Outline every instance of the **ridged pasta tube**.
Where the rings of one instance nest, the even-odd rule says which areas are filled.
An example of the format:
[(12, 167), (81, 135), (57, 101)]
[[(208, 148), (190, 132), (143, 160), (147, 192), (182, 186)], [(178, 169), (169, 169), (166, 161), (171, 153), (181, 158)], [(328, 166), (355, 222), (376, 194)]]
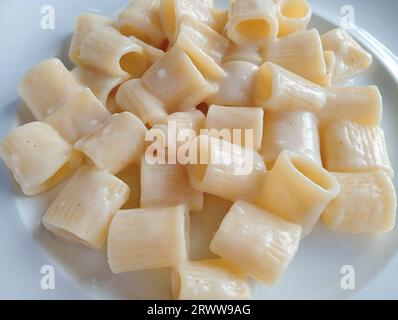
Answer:
[(306, 0), (280, 0), (276, 6), (277, 14), (279, 25), (279, 37), (281, 37), (297, 32), (305, 31), (309, 22), (310, 22), (312, 15), (312, 10), (310, 6)]

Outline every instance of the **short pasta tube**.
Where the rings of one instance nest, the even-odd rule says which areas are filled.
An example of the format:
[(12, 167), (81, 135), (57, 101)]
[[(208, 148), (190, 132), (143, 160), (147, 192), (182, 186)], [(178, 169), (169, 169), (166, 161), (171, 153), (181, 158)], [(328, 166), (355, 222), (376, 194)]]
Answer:
[(95, 131), (97, 127), (111, 116), (110, 112), (106, 109), (90, 90), (91, 89), (86, 88), (66, 103), (62, 108), (43, 120), (45, 122), (53, 126), (64, 139), (71, 144), (73, 144), (78, 140)]
[(82, 90), (81, 85), (77, 82), (59, 59), (51, 59), (42, 62), (36, 65), (24, 75), (19, 84), (18, 91), (23, 100), (37, 120), (42, 120), (63, 106), (66, 102), (68, 100), (73, 97)]
[(140, 78), (151, 64), (142, 47), (141, 47), (127, 37), (120, 34), (117, 29), (108, 26), (95, 31), (88, 35), (82, 43), (80, 49), (80, 57), (84, 64), (89, 65), (103, 72), (115, 77), (122, 76), (130, 76), (134, 78)]
[(264, 209), (287, 220), (302, 225), (304, 237), (310, 234), (328, 204), (338, 195), (340, 188), (338, 183), (334, 176), (313, 161), (307, 158), (288, 151), (285, 151), (280, 154), (273, 167), (264, 180), (257, 200), (257, 204)]
[(298, 249), (301, 237), (302, 229), (299, 225), (289, 222), (279, 217), (269, 213), (250, 203), (243, 201), (236, 201), (225, 217), (211, 242), (210, 247), (212, 252), (233, 263), (247, 273), (258, 280), (266, 284), (271, 285), (275, 283), (293, 259)]
[(305, 31), (309, 22), (310, 22), (312, 15), (312, 10), (309, 4), (306, 0), (280, 0), (276, 6), (277, 14), (279, 25), (279, 32), (278, 36), (283, 37), (293, 33), (298, 32)]
[(118, 212), (113, 219), (109, 230), (108, 243), (108, 264), (113, 273), (120, 273), (141, 270), (169, 267), (176, 267), (187, 260), (188, 255), (189, 219), (189, 215), (186, 206), (180, 205), (175, 207), (153, 208), (127, 210)]
[(225, 55), (229, 46), (229, 40), (221, 35), (205, 24), (198, 21), (191, 17), (185, 17), (182, 21), (179, 30), (176, 41), (173, 45), (180, 47), (185, 51), (202, 74), (207, 78), (218, 80), (225, 78), (227, 75), (221, 65)]
[(114, 174), (116, 174), (126, 168), (133, 163), (139, 162), (141, 157), (144, 152), (145, 144), (145, 136), (147, 132), (146, 128), (139, 118), (128, 112), (122, 112), (124, 113), (114, 114), (109, 118), (91, 134), (87, 135), (75, 143), (74, 148), (84, 153), (87, 158), (99, 169), (108, 171)]
[(181, 264), (177, 270), (173, 270), (172, 277), (172, 293), (174, 299), (185, 300), (246, 300), (251, 299), (251, 290), (245, 274), (231, 263), (223, 259), (213, 259), (211, 260), (204, 260), (192, 262), (187, 261)]
[(330, 86), (326, 88), (327, 98), (325, 107), (317, 114), (323, 126), (340, 120), (345, 120), (366, 125), (380, 125), (382, 118), (383, 107), (382, 98), (379, 89), (375, 86), (356, 87), (342, 86)]
[(256, 152), (252, 150), (242, 148), (241, 146), (232, 144), (226, 141), (204, 135), (201, 135), (192, 142), (189, 152), (195, 164), (191, 161), (188, 167), (188, 171), (191, 185), (197, 190), (215, 195), (228, 200), (233, 201), (240, 199), (251, 201), (256, 198), (260, 186), (264, 177), (266, 170), (265, 165), (260, 155)]
[(383, 171), (377, 171), (365, 173), (335, 173), (333, 174), (338, 181), (341, 189), (339, 196), (332, 201), (323, 213), (322, 217), (324, 222), (328, 228), (334, 231), (353, 234), (374, 233), (382, 233), (391, 231), (395, 226), (397, 203), (397, 198), (395, 189), (391, 180)]
[(215, 104), (238, 107), (250, 107), (254, 105), (254, 93), (253, 86), (255, 81), (255, 77), (258, 71), (258, 66), (249, 62), (241, 61), (231, 61), (223, 64), (223, 68), (228, 76), (220, 81), (218, 90), (206, 99), (207, 104)]
[(333, 172), (362, 172), (378, 170), (384, 170), (390, 176), (394, 176), (394, 171), (391, 166), (389, 158), (383, 129), (377, 126), (363, 125), (347, 121), (340, 121), (330, 124), (326, 129), (322, 130), (321, 137), (321, 144), (324, 167)]
[(320, 35), (316, 29), (311, 29), (311, 30), (299, 32), (280, 38), (270, 43), (270, 44), (264, 51), (265, 60), (276, 64), (294, 73), (295, 73), (308, 80), (322, 86), (328, 83), (328, 78)]
[(227, 29), (227, 34), (229, 38), (237, 44), (241, 45), (246, 44), (251, 44), (264, 45), (277, 38), (279, 27), (275, 6), (271, 0), (236, 0), (231, 2)]
[(113, 23), (112, 20), (106, 17), (96, 14), (87, 13), (78, 16), (76, 20), (75, 28), (72, 39), (69, 52), (69, 57), (72, 62), (76, 65), (81, 65), (82, 63), (80, 56), (80, 47), (85, 38), (91, 33), (106, 26), (112, 26)]
[(66, 186), (51, 204), (43, 218), (43, 224), (48, 230), (59, 237), (75, 243), (78, 243), (93, 249), (100, 249), (103, 245), (107, 237), (109, 226), (113, 216), (127, 200), (129, 196), (129, 189), (127, 185), (119, 179), (104, 171), (98, 170), (90, 166), (86, 165), (78, 169)]
[(0, 143), (0, 156), (4, 161), (25, 194), (29, 196), (37, 195), (46, 191), (63, 180), (79, 167), (82, 161), (82, 157), (80, 153), (75, 151), (70, 144), (65, 141), (54, 128), (48, 124), (40, 122), (33, 122), (24, 125), (11, 131), (5, 139)]
[(144, 156), (142, 157), (141, 164), (141, 199), (140, 203), (142, 208), (155, 207), (161, 207), (174, 206), (180, 204), (185, 204), (190, 210), (199, 211), (203, 209), (203, 193), (194, 189), (190, 186), (188, 175), (184, 166), (177, 164), (148, 164)]
[(119, 15), (116, 25), (121, 33), (126, 36), (134, 36), (142, 41), (159, 48), (162, 44), (166, 37), (163, 32), (160, 18), (159, 9), (160, 0), (133, 0)]
[(315, 112), (323, 108), (326, 102), (326, 92), (322, 87), (303, 78), (271, 62), (265, 62), (260, 68), (255, 78), (254, 99), (256, 104), (268, 110), (277, 111), (299, 111), (301, 110)]
[[(240, 145), (246, 148), (252, 148), (256, 150), (260, 149), (262, 144), (264, 112), (262, 108), (229, 107), (216, 105), (210, 106), (206, 120), (206, 127), (209, 131), (208, 133), (211, 137), (214, 133), (217, 138), (220, 137), (229, 142)], [(228, 134), (226, 136), (222, 136), (222, 130), (227, 130)], [(250, 134), (250, 138), (246, 136)]]
[(324, 50), (334, 51), (336, 59), (333, 80), (334, 83), (338, 83), (351, 78), (363, 72), (372, 64), (373, 60), (372, 55), (363, 49), (350, 35), (347, 31), (337, 28), (322, 35), (322, 42)]
[(309, 112), (267, 112), (265, 118), (263, 144), (262, 154), (268, 168), (272, 168), (276, 160), (281, 153), (286, 150), (307, 157), (322, 166), (320, 147), (320, 139), (318, 127), (318, 120), (316, 116)]
[(181, 48), (175, 47), (169, 51), (156, 63), (150, 68), (140, 80), (132, 80), (127, 82), (121, 86), (117, 93), (116, 100), (123, 109), (131, 112), (139, 116), (144, 123), (150, 123), (152, 126), (156, 121), (160, 120), (169, 113), (180, 111), (192, 110), (209, 96), (217, 90), (217, 86), (210, 83), (206, 80), (192, 62), (186, 53)]

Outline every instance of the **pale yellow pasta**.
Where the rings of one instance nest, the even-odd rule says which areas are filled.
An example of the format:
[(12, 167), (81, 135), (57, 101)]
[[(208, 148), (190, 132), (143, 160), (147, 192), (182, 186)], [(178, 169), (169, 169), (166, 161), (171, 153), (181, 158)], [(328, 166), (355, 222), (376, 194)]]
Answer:
[(305, 31), (309, 22), (310, 22), (312, 15), (312, 10), (310, 6), (306, 0), (280, 0), (276, 6), (277, 14), (279, 25), (279, 37), (281, 37), (297, 32)]
[(166, 37), (165, 36), (162, 29), (159, 12), (159, 0), (135, 0), (130, 3), (128, 7), (119, 14), (117, 22), (117, 26), (121, 33), (126, 36), (134, 36), (147, 43), (157, 47), (161, 46)]
[(194, 140), (191, 145), (190, 153), (197, 153), (196, 164), (188, 164), (188, 171), (191, 185), (197, 190), (215, 195), (228, 200), (233, 201), (240, 199), (251, 201), (256, 198), (260, 186), (266, 172), (266, 168), (261, 156), (254, 151), (242, 148), (241, 146), (232, 144), (226, 141), (212, 137), (201, 135)]
[(318, 85), (307, 80), (271, 62), (267, 62), (261, 66), (259, 71), (256, 76), (254, 92), (255, 104), (260, 106), (268, 110), (277, 111), (297, 111), (304, 110), (314, 112), (322, 109), (326, 102), (326, 93), (324, 89)]
[(95, 31), (88, 35), (82, 43), (80, 49), (80, 57), (83, 63), (94, 67), (103, 72), (115, 77), (123, 77), (130, 76), (134, 78), (138, 78), (142, 76), (147, 69), (152, 64), (142, 48), (129, 38), (120, 34), (117, 29), (108, 26)]
[(380, 125), (382, 118), (382, 113), (383, 109), (382, 98), (379, 89), (375, 86), (356, 87), (342, 86), (330, 86), (325, 88), (327, 95), (327, 100), (324, 108), (318, 113), (318, 117), (324, 126), (331, 122), (341, 120), (345, 120), (368, 125)]
[(205, 24), (200, 22), (191, 17), (185, 17), (182, 21), (178, 32), (177, 39), (174, 45), (183, 49), (189, 56), (200, 72), (207, 77), (215, 80), (224, 79), (227, 75), (221, 66), (223, 60), (229, 45), (229, 40), (221, 35)]
[(55, 129), (48, 124), (40, 122), (33, 122), (24, 125), (11, 131), (0, 144), (0, 156), (11, 171), (15, 179), (22, 189), (23, 193), (29, 196), (37, 195), (46, 191), (63, 180), (80, 166), (82, 159), (81, 154), (73, 150), (72, 146), (63, 139)]
[(94, 31), (107, 26), (112, 26), (113, 23), (111, 19), (97, 14), (87, 13), (78, 16), (76, 20), (75, 28), (71, 42), (69, 53), (69, 57), (72, 62), (76, 65), (81, 65), (82, 63), (80, 56), (80, 47), (82, 43), (88, 35)]
[(127, 184), (130, 190), (130, 195), (128, 199), (121, 209), (121, 210), (130, 209), (135, 209), (140, 207), (141, 185), (140, 180), (141, 172), (140, 163), (135, 163), (117, 174), (118, 178)]
[(217, 91), (206, 99), (207, 104), (216, 104), (230, 106), (250, 107), (254, 105), (254, 101), (253, 96), (254, 92), (253, 88), (255, 77), (258, 71), (258, 66), (249, 62), (241, 61), (231, 61), (223, 64), (223, 68), (228, 75), (223, 80), (219, 82), (219, 87)]
[(338, 181), (341, 189), (339, 196), (332, 201), (322, 215), (324, 222), (328, 228), (334, 231), (345, 233), (357, 234), (368, 233), (379, 233), (390, 232), (394, 228), (396, 219), (397, 199), (396, 192), (393, 184), (390, 178), (382, 171), (376, 171), (367, 173), (335, 173), (333, 174)]
[(92, 133), (84, 137), (75, 143), (75, 149), (83, 152), (90, 161), (99, 169), (108, 171), (115, 174), (121, 171), (133, 163), (140, 161), (141, 156), (144, 152), (145, 144), (145, 136), (147, 132), (146, 128), (139, 118), (128, 112), (122, 112), (124, 113), (114, 114), (108, 119)]
[(108, 119), (111, 115), (107, 110), (95, 96), (90, 89), (86, 88), (66, 103), (62, 108), (43, 120), (45, 122), (53, 126), (66, 141), (73, 144), (78, 140), (88, 134), (94, 132), (101, 123)]
[(227, 30), (228, 37), (237, 44), (251, 44), (264, 45), (273, 40), (277, 37), (279, 29), (275, 6), (270, 0), (234, 0), (230, 5), (230, 9)]
[(185, 206), (181, 205), (175, 207), (153, 208), (127, 210), (118, 212), (113, 219), (109, 230), (108, 243), (108, 263), (113, 273), (120, 273), (133, 271), (167, 267), (176, 267), (187, 260), (188, 252), (188, 248), (187, 244), (189, 235), (189, 216)]
[(184, 17), (188, 16), (201, 22), (218, 31), (221, 29), (223, 24), (225, 24), (225, 18), (220, 12), (216, 12), (216, 15), (213, 15), (213, 0), (160, 0), (160, 15), (163, 29), (170, 42), (174, 42), (177, 33), (182, 20)]
[(270, 44), (265, 51), (265, 61), (269, 61), (279, 65), (288, 70), (295, 73), (308, 80), (320, 85), (324, 85), (327, 84), (328, 79), (321, 40), (319, 33), (315, 28), (308, 31), (298, 32), (278, 39), (270, 43)]
[(287, 150), (309, 158), (322, 166), (320, 151), (320, 140), (318, 126), (318, 120), (316, 116), (309, 112), (266, 112), (265, 119), (262, 154), (268, 168), (272, 168), (277, 158), (283, 151)]
[(380, 127), (368, 125), (363, 125), (347, 121), (339, 121), (329, 125), (326, 129), (322, 131), (321, 145), (322, 149), (322, 154), (324, 166), (330, 171), (337, 172), (362, 172), (378, 170), (384, 170), (390, 176), (394, 175), (389, 158), (385, 141), (384, 132)]
[(143, 53), (147, 58), (151, 65), (157, 61), (164, 55), (164, 51), (161, 50), (155, 47), (148, 44), (134, 36), (130, 36), (129, 39), (143, 49)]
[(280, 154), (273, 167), (264, 180), (257, 200), (257, 204), (264, 209), (287, 220), (302, 225), (304, 237), (310, 234), (327, 205), (338, 195), (340, 188), (336, 179), (328, 172), (315, 162), (306, 157), (298, 155), (289, 151), (285, 151)]
[(251, 298), (251, 290), (245, 274), (231, 263), (223, 259), (213, 259), (211, 260), (204, 260), (192, 262), (187, 261), (181, 264), (178, 269), (173, 271), (172, 276), (172, 291), (174, 299), (185, 300), (246, 300)]
[(185, 111), (193, 109), (210, 95), (216, 91), (217, 87), (206, 80), (201, 74), (184, 51), (181, 48), (175, 47), (169, 51), (156, 63), (150, 68), (140, 80), (133, 80), (122, 85), (117, 94), (116, 100), (123, 109), (132, 112), (140, 117), (144, 123), (148, 123), (153, 124), (169, 113), (177, 111)]
[(333, 51), (324, 51), (324, 57), (326, 69), (327, 76), (327, 80), (324, 85), (324, 86), (328, 86), (332, 85), (333, 81), (335, 65), (336, 65), (336, 57)]
[(338, 83), (351, 78), (363, 72), (372, 64), (373, 60), (372, 55), (363, 49), (350, 35), (347, 31), (338, 28), (325, 33), (322, 37), (322, 42), (324, 50), (334, 51), (336, 62), (334, 71), (333, 82)]
[(36, 65), (24, 75), (19, 84), (18, 91), (21, 97), (25, 103), (37, 120), (41, 120), (54, 112), (65, 104), (67, 100), (73, 97), (83, 89), (81, 87), (59, 59), (55, 59), (46, 60)]
[(186, 204), (189, 210), (200, 211), (203, 207), (203, 192), (195, 190), (190, 186), (188, 175), (185, 167), (179, 164), (148, 164), (144, 156), (142, 157), (141, 164), (141, 199), (140, 203), (142, 208), (155, 207), (163, 207), (174, 206), (180, 204)]
[(126, 202), (129, 196), (129, 189), (127, 185), (119, 179), (104, 171), (98, 170), (90, 166), (85, 165), (77, 171), (68, 183), (51, 204), (43, 218), (43, 223), (46, 228), (53, 233), (58, 236), (69, 241), (81, 244), (94, 249), (100, 249), (103, 245), (107, 237), (109, 225), (115, 212)]
[(260, 66), (264, 62), (260, 48), (258, 45), (249, 44), (245, 45), (238, 45), (230, 41), (230, 45), (223, 62), (238, 61), (244, 61), (249, 62), (258, 66)]
[(298, 249), (301, 237), (302, 228), (298, 225), (287, 221), (281, 218), (261, 209), (253, 204), (243, 201), (236, 201), (223, 220), (210, 245), (210, 248), (212, 252), (232, 262), (247, 273), (263, 283), (270, 285), (275, 283), (293, 259)]
[[(206, 120), (206, 129), (210, 130), (209, 134), (212, 135), (212, 132), (219, 132), (222, 130), (228, 130), (230, 136), (225, 138), (226, 141), (240, 145), (247, 148), (252, 148), (256, 150), (260, 149), (262, 144), (264, 112), (262, 108), (228, 107), (216, 105), (212, 105), (209, 109)], [(245, 130), (250, 130), (249, 133), (252, 137), (250, 141), (246, 140)]]

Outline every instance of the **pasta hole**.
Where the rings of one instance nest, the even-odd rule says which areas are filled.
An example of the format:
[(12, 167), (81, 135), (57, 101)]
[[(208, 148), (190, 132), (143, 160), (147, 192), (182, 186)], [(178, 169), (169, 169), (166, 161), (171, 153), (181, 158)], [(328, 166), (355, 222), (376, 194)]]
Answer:
[(305, 0), (286, 0), (282, 2), (281, 7), (281, 13), (286, 17), (292, 19), (298, 19), (306, 17), (309, 14), (310, 8), (308, 4)]
[(147, 69), (148, 65), (149, 67), (149, 62), (147, 58), (140, 52), (129, 52), (122, 56), (120, 60), (120, 67), (126, 72), (130, 74), (134, 78), (141, 78)]
[(117, 89), (118, 91), (119, 87), (118, 85), (117, 87), (113, 88), (109, 94), (107, 99), (106, 106), (107, 110), (113, 114), (115, 113), (119, 113), (123, 112), (123, 111), (119, 105), (117, 104), (116, 99)]
[(260, 19), (252, 19), (254, 20), (249, 20), (240, 22), (237, 26), (237, 31), (243, 36), (252, 40), (255, 40), (263, 38), (268, 38), (270, 33), (270, 26), (268, 22), (264, 20)]

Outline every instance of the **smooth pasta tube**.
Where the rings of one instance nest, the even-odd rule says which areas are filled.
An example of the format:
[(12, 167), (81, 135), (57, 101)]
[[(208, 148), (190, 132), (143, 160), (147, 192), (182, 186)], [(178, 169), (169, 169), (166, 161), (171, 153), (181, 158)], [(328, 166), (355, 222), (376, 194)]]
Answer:
[(310, 234), (327, 205), (338, 195), (340, 188), (336, 179), (328, 172), (316, 163), (306, 157), (300, 156), (289, 151), (284, 151), (279, 156), (272, 169), (263, 181), (263, 184), (257, 200), (257, 204), (264, 209), (277, 215), (287, 220), (302, 225), (304, 237)]
[(254, 151), (245, 149), (238, 145), (234, 145), (226, 141), (212, 137), (201, 135), (194, 140), (191, 145), (190, 154), (196, 154), (196, 165), (191, 162), (188, 166), (188, 171), (191, 185), (197, 190), (215, 195), (228, 200), (233, 201), (240, 199), (251, 201), (257, 197), (258, 190), (266, 171), (266, 168), (261, 156)]
[(270, 43), (264, 52), (265, 60), (276, 64), (292, 72), (297, 74), (306, 79), (322, 86), (328, 83), (328, 78), (320, 35), (316, 29), (312, 29), (308, 31), (298, 32), (278, 39)]
[(327, 76), (327, 80), (324, 84), (324, 86), (328, 86), (332, 85), (333, 81), (335, 65), (336, 65), (336, 57), (333, 51), (324, 51), (324, 57), (326, 69)]
[(81, 244), (94, 249), (100, 249), (103, 245), (107, 237), (109, 225), (115, 212), (126, 202), (129, 196), (129, 188), (125, 183), (105, 171), (101, 171), (86, 165), (79, 169), (61, 192), (51, 204), (43, 218), (43, 224), (49, 231), (60, 237), (73, 242)]
[(250, 44), (246, 45), (238, 45), (230, 41), (230, 45), (224, 59), (224, 62), (238, 61), (242, 61), (249, 62), (258, 66), (264, 63), (260, 47), (257, 45)]
[(86, 64), (96, 68), (101, 71), (115, 77), (124, 76), (130, 76), (134, 78), (140, 78), (151, 64), (142, 47), (141, 47), (127, 37), (119, 33), (119, 31), (112, 27), (104, 27), (88, 35), (81, 45), (80, 50), (80, 57), (84, 64)]
[(80, 56), (80, 47), (82, 43), (89, 34), (93, 32), (106, 26), (112, 26), (113, 23), (111, 19), (100, 15), (88, 13), (89, 14), (83, 14), (77, 17), (76, 22), (75, 28), (72, 39), (69, 52), (69, 57), (72, 62), (76, 65), (81, 65), (82, 63)]
[(218, 90), (206, 99), (207, 104), (214, 104), (238, 107), (250, 107), (254, 105), (254, 92), (253, 88), (255, 77), (258, 71), (258, 66), (249, 62), (241, 61), (230, 61), (222, 65), (227, 75), (227, 77), (220, 81)]
[(216, 86), (209, 83), (201, 74), (184, 51), (181, 48), (175, 47), (169, 51), (156, 63), (146, 72), (142, 79), (129, 81), (122, 85), (119, 90), (116, 97), (116, 101), (124, 110), (129, 111), (139, 116), (143, 122), (153, 124), (164, 117), (169, 113), (180, 111), (192, 110), (196, 106), (217, 90)]
[(263, 145), (263, 149), (262, 154), (268, 168), (272, 168), (276, 160), (281, 153), (286, 150), (307, 157), (322, 166), (320, 147), (320, 140), (318, 126), (318, 119), (314, 114), (307, 112), (266, 112), (265, 119)]
[(383, 171), (377, 171), (366, 173), (337, 173), (333, 174), (340, 184), (341, 191), (338, 197), (333, 200), (326, 209), (322, 216), (324, 222), (328, 228), (334, 231), (345, 233), (357, 234), (368, 233), (382, 233), (392, 231), (395, 225), (397, 204), (396, 192), (390, 178)]
[(195, 65), (206, 78), (217, 80), (225, 78), (227, 75), (221, 66), (223, 60), (229, 46), (229, 40), (221, 35), (205, 24), (193, 19), (194, 18), (187, 17), (182, 20), (175, 45), (183, 49), (189, 56)]
[(79, 167), (82, 161), (81, 154), (73, 150), (72, 146), (65, 141), (54, 128), (48, 124), (40, 122), (32, 122), (15, 129), (0, 143), (0, 156), (4, 161), (13, 174), (15, 179), (21, 187), (23, 193), (29, 196), (37, 195), (46, 191), (63, 180)]
[(190, 186), (188, 175), (185, 168), (179, 164), (157, 164), (149, 165), (146, 161), (144, 156), (141, 161), (141, 208), (156, 207), (161, 207), (174, 206), (180, 204), (186, 204), (190, 210), (199, 211), (203, 209), (203, 193), (194, 189)]
[(255, 104), (260, 106), (268, 110), (277, 111), (299, 111), (301, 110), (315, 112), (323, 108), (326, 102), (326, 92), (322, 87), (303, 78), (271, 62), (267, 62), (261, 66), (259, 71), (256, 76), (254, 92), (255, 100)]
[(289, 222), (277, 216), (271, 214), (250, 203), (243, 201), (236, 201), (225, 217), (211, 242), (210, 247), (212, 252), (233, 263), (247, 273), (263, 283), (271, 285), (275, 283), (293, 259), (298, 249), (301, 237), (302, 229), (299, 225)]
[(333, 122), (343, 120), (351, 121), (356, 123), (375, 126), (380, 125), (382, 118), (382, 113), (383, 109), (382, 98), (379, 90), (376, 86), (356, 87), (334, 86), (326, 87), (327, 99), (325, 107), (317, 114), (323, 126)]
[(312, 10), (310, 6), (306, 0), (282, 0), (277, 3), (276, 7), (278, 20), (279, 24), (279, 37), (283, 37), (293, 33), (298, 32), (305, 31), (309, 22), (310, 22), (312, 15)]
[(42, 62), (36, 65), (24, 75), (19, 84), (18, 91), (23, 100), (37, 120), (41, 120), (48, 116), (64, 105), (66, 101), (78, 94), (82, 89), (78, 82), (77, 82), (59, 59), (51, 59)]
[(251, 290), (245, 274), (229, 262), (223, 259), (215, 259), (213, 260), (204, 260), (192, 262), (185, 262), (178, 267), (178, 270), (174, 270), (172, 274), (172, 291), (174, 299), (185, 300), (244, 300), (251, 299)]
[(379, 170), (384, 170), (390, 176), (394, 175), (389, 158), (385, 141), (384, 132), (380, 127), (358, 124), (346, 121), (341, 121), (330, 124), (326, 129), (322, 131), (321, 144), (324, 167), (333, 172), (359, 172)]
[(325, 33), (322, 37), (322, 42), (324, 50), (334, 51), (336, 59), (333, 80), (334, 83), (338, 83), (351, 78), (365, 71), (372, 64), (373, 60), (372, 55), (366, 51), (351, 37), (347, 31), (338, 28)]
[(269, 0), (236, 0), (231, 3), (230, 8), (227, 30), (228, 37), (238, 45), (251, 44), (264, 45), (273, 40), (277, 37), (279, 29), (278, 20), (276, 14), (275, 5)]
[[(209, 109), (206, 121), (206, 129), (209, 129), (209, 135), (212, 135), (212, 131), (216, 132), (217, 138), (222, 130), (227, 130), (229, 133), (227, 137), (223, 137), (226, 141), (240, 145), (246, 148), (252, 148), (256, 150), (261, 148), (263, 133), (263, 126), (264, 112), (262, 108), (227, 107), (216, 105), (212, 105)], [(252, 130), (248, 132), (251, 136), (250, 141), (246, 140), (246, 134), (245, 130)]]
[(54, 127), (67, 142), (73, 144), (78, 140), (86, 135), (95, 131), (99, 125), (111, 116), (110, 112), (106, 109), (90, 90), (87, 88), (67, 102), (62, 108), (43, 120), (45, 122)]
[(163, 29), (170, 42), (174, 42), (176, 36), (180, 25), (184, 17), (188, 16), (201, 22), (218, 31), (221, 29), (223, 24), (225, 24), (225, 16), (221, 13), (213, 9), (213, 0), (160, 0), (160, 15)]
[(124, 112), (119, 114), (114, 114), (108, 119), (92, 133), (84, 137), (75, 143), (75, 149), (83, 152), (86, 156), (98, 169), (107, 170), (112, 173), (116, 174), (135, 162), (139, 162), (141, 157), (144, 152), (145, 144), (145, 136), (147, 132), (146, 128), (139, 118), (128, 112)]
[(116, 25), (121, 33), (126, 36), (134, 36), (149, 44), (159, 48), (165, 39), (160, 19), (159, 8), (160, 0), (133, 0), (130, 5), (119, 14)]
[(120, 273), (133, 271), (167, 267), (176, 267), (187, 260), (188, 252), (188, 248), (187, 244), (189, 235), (189, 217), (188, 212), (185, 206), (181, 205), (174, 207), (154, 208), (119, 211), (113, 219), (109, 230), (108, 243), (108, 263), (113, 273)]

